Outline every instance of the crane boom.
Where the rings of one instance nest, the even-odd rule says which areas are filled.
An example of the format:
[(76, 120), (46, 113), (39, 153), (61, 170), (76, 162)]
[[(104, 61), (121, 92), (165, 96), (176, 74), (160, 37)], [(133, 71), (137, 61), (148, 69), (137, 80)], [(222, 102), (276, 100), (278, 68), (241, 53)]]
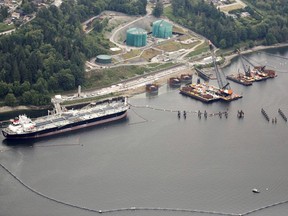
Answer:
[[(243, 60), (244, 57), (242, 55), (238, 49), (238, 55), (239, 53), (241, 63), (244, 70), (244, 72), (247, 77), (251, 77), (250, 67), (249, 66), (247, 70)], [(249, 64), (249, 61), (248, 62)]]
[(214, 50), (214, 46), (209, 39), (209, 46), (211, 53), (214, 67), (217, 80), (219, 88), (222, 89), (230, 89), (229, 81), (228, 83), (224, 75), (221, 74), (221, 72), (218, 67), (216, 61)]

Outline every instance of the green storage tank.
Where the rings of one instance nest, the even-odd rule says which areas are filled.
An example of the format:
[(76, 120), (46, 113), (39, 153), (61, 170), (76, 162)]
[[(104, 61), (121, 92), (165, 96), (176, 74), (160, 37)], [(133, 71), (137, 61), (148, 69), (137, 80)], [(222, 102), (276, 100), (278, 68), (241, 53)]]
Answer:
[(170, 23), (164, 20), (158, 20), (154, 22), (153, 21), (152, 34), (153, 36), (157, 38), (167, 38), (172, 37), (172, 31), (173, 25)]
[(112, 62), (112, 59), (110, 55), (98, 55), (96, 58), (96, 62), (99, 63), (104, 64), (108, 64)]
[(146, 45), (147, 43), (147, 31), (143, 30), (145, 29), (137, 28), (131, 28), (127, 30), (126, 41), (126, 45), (130, 46), (141, 47)]

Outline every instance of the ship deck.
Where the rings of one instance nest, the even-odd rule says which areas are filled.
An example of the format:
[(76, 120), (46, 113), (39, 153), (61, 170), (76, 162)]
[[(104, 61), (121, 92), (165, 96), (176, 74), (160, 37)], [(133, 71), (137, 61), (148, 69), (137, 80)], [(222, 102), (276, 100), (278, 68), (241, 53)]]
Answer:
[(97, 119), (105, 118), (107, 116), (111, 116), (115, 114), (123, 112), (128, 110), (129, 106), (125, 101), (107, 101), (107, 102), (96, 104), (90, 104), (78, 110), (71, 110), (63, 111), (60, 113), (47, 115), (47, 116), (36, 118), (29, 126), (29, 128), (24, 125), (15, 125), (11, 124), (6, 128), (2, 130), (8, 134), (27, 134), (45, 130), (49, 129), (58, 128), (64, 127), (68, 125), (74, 125), (82, 122), (85, 124), (92, 120)]

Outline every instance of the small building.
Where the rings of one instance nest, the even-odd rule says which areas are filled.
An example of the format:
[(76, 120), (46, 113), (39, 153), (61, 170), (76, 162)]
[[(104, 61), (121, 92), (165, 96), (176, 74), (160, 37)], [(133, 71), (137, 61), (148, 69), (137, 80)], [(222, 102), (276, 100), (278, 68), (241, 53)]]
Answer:
[(20, 17), (20, 13), (14, 12), (13, 12), (11, 16), (11, 17), (15, 19), (19, 19)]
[(97, 56), (95, 61), (97, 62), (95, 63), (106, 64), (110, 64), (112, 61), (112, 59), (110, 55), (99, 55)]
[(126, 35), (126, 44), (129, 46), (141, 47), (146, 45), (147, 43), (147, 31), (143, 29), (139, 28), (131, 28), (127, 30)]
[(168, 38), (172, 37), (172, 31), (173, 25), (170, 23), (164, 20), (158, 20), (154, 22), (153, 21), (152, 34), (153, 36), (157, 38)]

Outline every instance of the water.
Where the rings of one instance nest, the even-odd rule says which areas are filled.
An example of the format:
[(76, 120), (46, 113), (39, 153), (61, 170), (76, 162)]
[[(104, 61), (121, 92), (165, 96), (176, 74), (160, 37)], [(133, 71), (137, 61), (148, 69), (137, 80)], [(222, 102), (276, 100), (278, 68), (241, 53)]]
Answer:
[[(158, 96), (149, 98), (144, 94), (132, 97), (129, 101), (133, 105), (129, 111), (127, 120), (99, 127), (95, 127), (79, 131), (19, 145), (3, 141), (0, 145), (0, 163), (24, 183), (29, 189), (19, 182), (0, 166), (0, 215), (30, 215), (94, 215), (98, 213), (76, 208), (50, 200), (39, 195), (35, 191), (59, 201), (95, 210), (104, 210), (135, 207), (162, 208), (211, 211), (233, 214), (241, 214), (270, 204), (288, 200), (288, 179), (287, 166), (288, 162), (287, 123), (283, 121), (277, 111), (280, 107), (288, 116), (287, 84), (288, 72), (286, 59), (280, 59), (264, 53), (255, 53), (248, 56), (262, 63), (266, 61), (280, 71), (277, 78), (253, 84), (250, 88), (230, 82), (235, 92), (243, 94), (243, 99), (227, 103), (204, 104), (179, 94), (178, 90), (168, 89), (166, 85), (160, 88)], [(106, 215), (168, 215), (202, 215), (212, 215), (208, 213), (196, 213), (181, 211), (153, 210), (143, 210), (117, 211)], [(288, 204), (284, 204), (253, 213), (253, 216), (287, 215)], [(199, 110), (213, 113), (228, 110), (229, 117), (210, 116), (207, 120), (198, 118), (196, 112)], [(229, 67), (223, 70), (226, 74), (236, 72), (241, 65), (239, 60), (235, 59)], [(277, 117), (277, 124), (268, 123), (260, 112), (263, 107), (271, 118)], [(265, 50), (274, 55), (288, 56), (288, 48), (274, 50)], [(168, 110), (187, 110), (187, 119), (177, 118), (177, 113)], [(245, 113), (244, 119), (237, 119), (237, 111), (242, 109)], [(252, 191), (253, 187), (259, 189), (260, 193), (255, 195)], [(145, 106), (137, 109), (136, 105)]]

